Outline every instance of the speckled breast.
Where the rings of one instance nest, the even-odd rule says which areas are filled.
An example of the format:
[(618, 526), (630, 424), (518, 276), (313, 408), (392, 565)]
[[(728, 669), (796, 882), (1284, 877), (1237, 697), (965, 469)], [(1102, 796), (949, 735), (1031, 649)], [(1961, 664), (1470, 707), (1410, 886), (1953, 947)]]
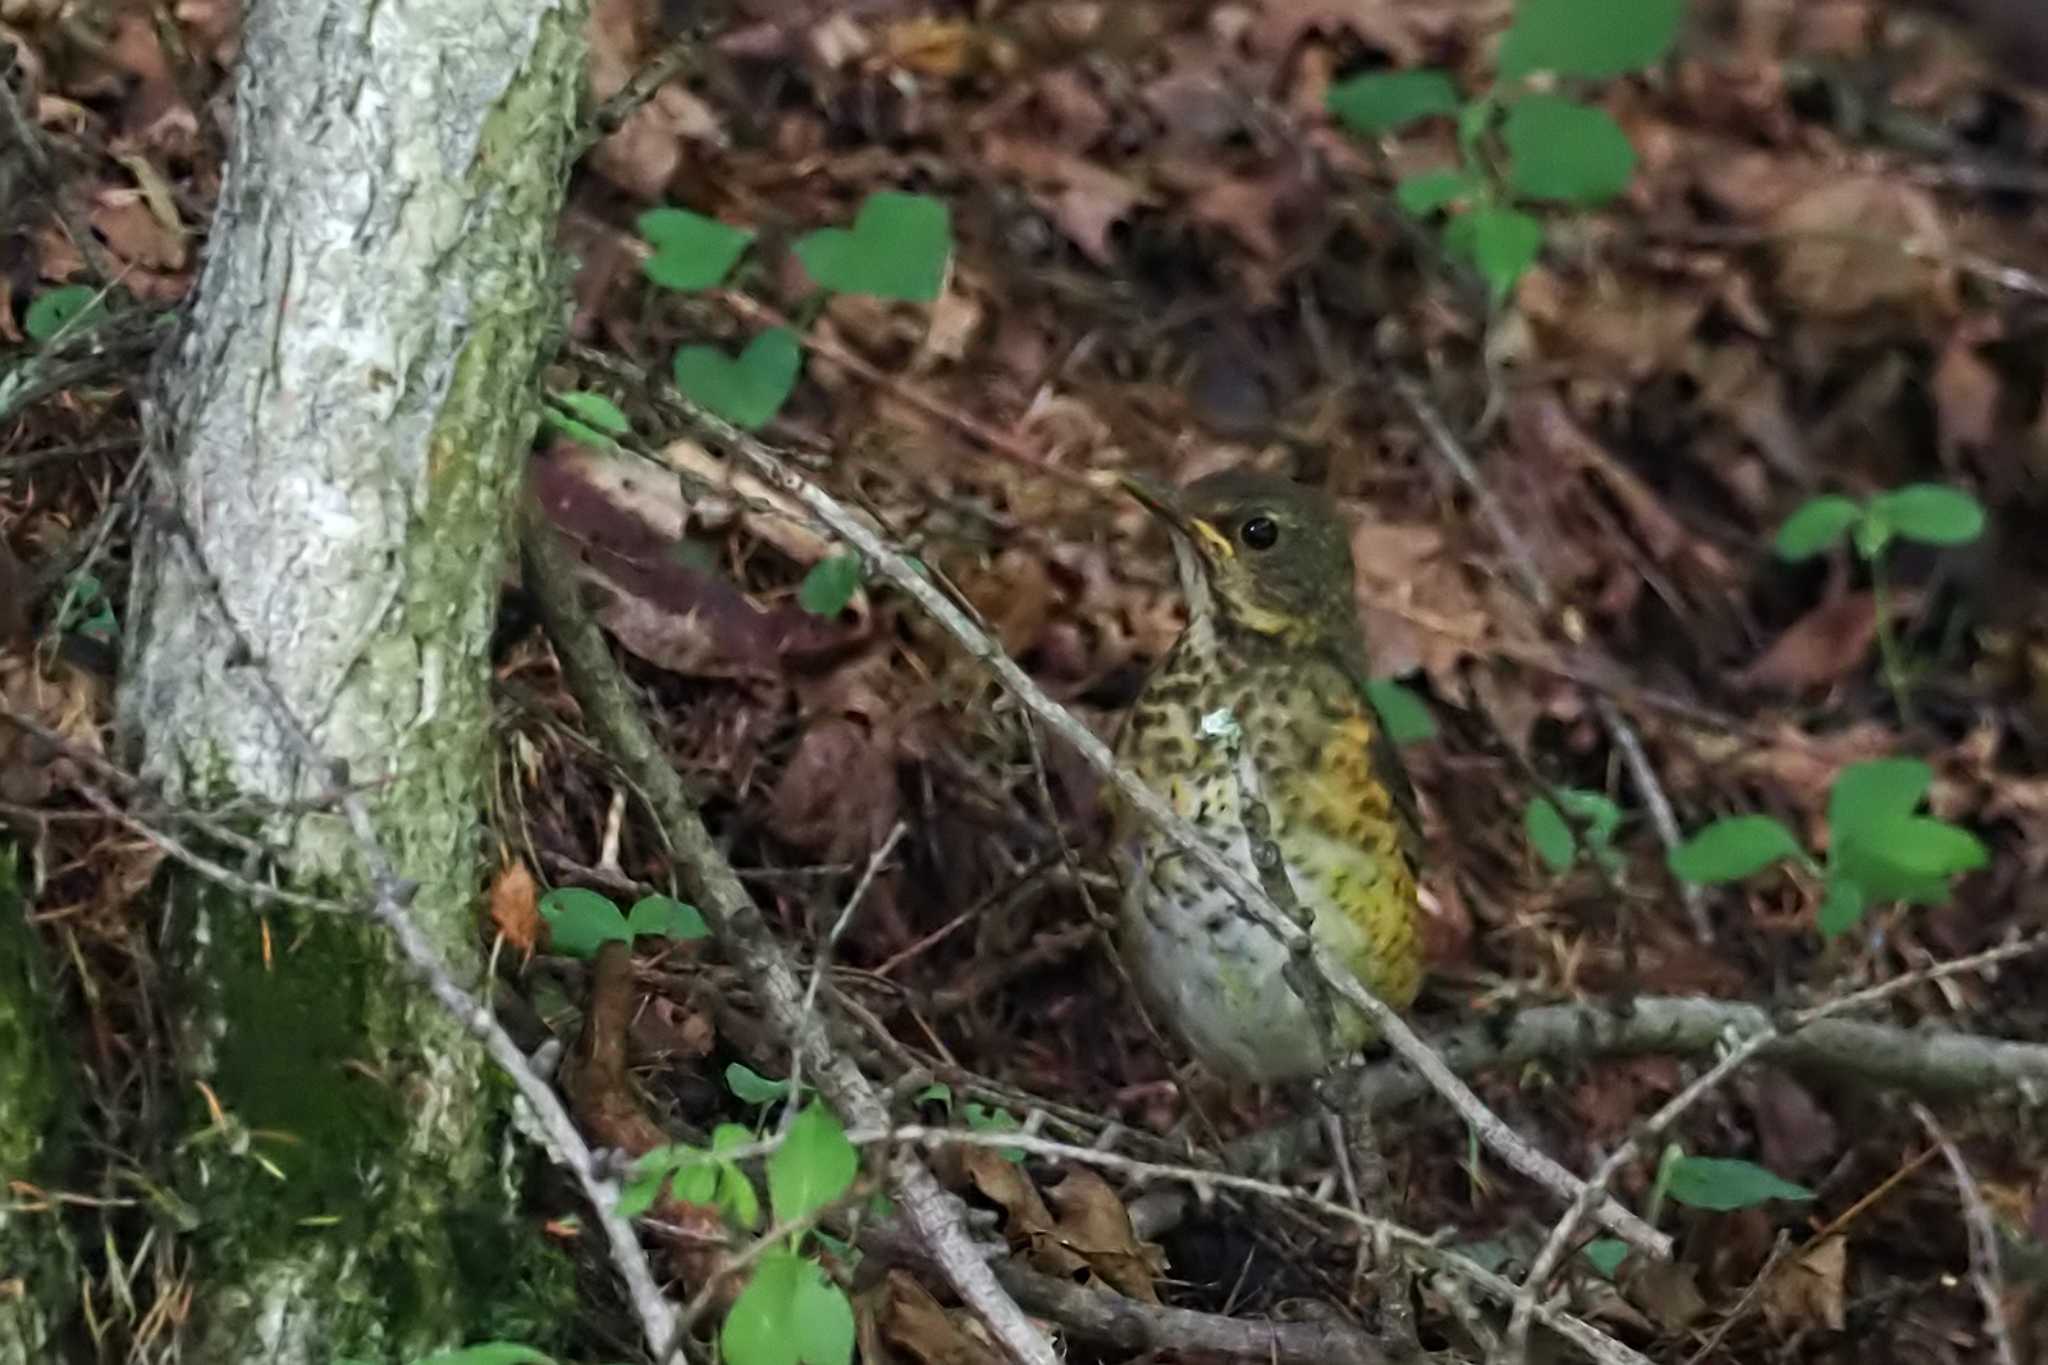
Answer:
[[(1415, 874), (1401, 842), (1390, 796), (1372, 769), (1373, 719), (1367, 702), (1335, 666), (1310, 657), (1233, 658), (1210, 642), (1186, 636), (1142, 694), (1120, 741), (1119, 751), (1176, 810), (1255, 882), (1259, 881), (1244, 820), (1248, 799), (1263, 804), (1293, 895), (1310, 914), (1317, 938), (1383, 1000), (1399, 1009), (1412, 1001), (1419, 981)], [(1208, 872), (1130, 809), (1120, 808), (1113, 856), (1123, 892), (1120, 950), (1153, 1010), (1209, 1069), (1238, 1080), (1270, 1082), (1309, 1076), (1326, 1069), (1325, 1029), (1287, 979), (1288, 953)], [(1353, 1051), (1372, 1036), (1364, 1016), (1334, 998), (1334, 1044), (1340, 1053)]]

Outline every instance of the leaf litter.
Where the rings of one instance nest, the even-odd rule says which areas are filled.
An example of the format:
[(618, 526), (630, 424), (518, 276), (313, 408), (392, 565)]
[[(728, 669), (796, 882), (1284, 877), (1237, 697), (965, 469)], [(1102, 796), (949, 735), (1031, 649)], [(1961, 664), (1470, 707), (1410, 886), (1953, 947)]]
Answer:
[[(716, 296), (657, 295), (642, 278), (634, 215), (672, 203), (777, 239), (731, 286), (890, 379), (885, 385), (817, 350), (766, 435), (822, 463), (821, 478), (963, 595), (1009, 652), (1106, 735), (1181, 621), (1162, 540), (1136, 509), (988, 449), (955, 416), (1005, 434), (1066, 475), (1138, 470), (1178, 479), (1245, 463), (1317, 482), (1355, 516), (1358, 602), (1381, 667), (1427, 695), (1447, 725), (1413, 754), (1443, 921), (1418, 1022), (1443, 1027), (1501, 999), (1660, 989), (1752, 998), (1859, 986), (2039, 925), (2024, 890), (2048, 836), (2048, 566), (2026, 553), (2042, 506), (2041, 163), (2048, 139), (2038, 28), (2016, 6), (1976, 5), (1962, 41), (1872, 3), (1707, 5), (1660, 78), (1615, 81), (1600, 96), (1634, 143), (1639, 167), (1622, 202), (1570, 218), (1493, 328), (1423, 236), (1386, 207), (1394, 174), (1445, 162), (1441, 131), (1356, 143), (1321, 115), (1327, 87), (1361, 68), (1448, 67), (1466, 90), (1489, 74), (1502, 5), (1031, 3), (744, 17), (587, 155), (562, 234), (576, 258), (574, 336), (637, 359), (700, 344), (733, 356), (759, 330)], [(1150, 1128), (1188, 1113), (1173, 1070), (1092, 944), (992, 971), (1107, 909), (1096, 781), (909, 606), (866, 585), (830, 620), (802, 609), (799, 585), (839, 549), (778, 498), (687, 441), (637, 463), (561, 441), (535, 453), (532, 473), (665, 737), (780, 934), (817, 951), (866, 857), (903, 820), (897, 859), (833, 951), (837, 979), (899, 1042), (994, 1082)], [(221, 129), (196, 114), (236, 52), (235, 7), (183, 5), (173, 17), (192, 68), (166, 57), (144, 8), (116, 4), (110, 43), (81, 47), (35, 5), (17, 11), (32, 116), (67, 150), (66, 208), (144, 301), (181, 302), (220, 181)], [(1754, 1218), (1691, 1213), (1687, 1264), (1658, 1282), (1622, 1277), (1611, 1321), (1666, 1346), (1713, 1320), (1728, 1358), (1818, 1359), (1850, 1324), (1868, 1340), (1980, 1339), (1949, 1189), (1922, 1169), (1839, 1229), (1773, 1258)], [(1910, 751), (1935, 766), (1934, 811), (1982, 832), (1996, 859), (1944, 913), (1892, 912), (1825, 952), (1813, 931), (1818, 887), (1756, 884), (1716, 898), (1714, 947), (1699, 946), (1661, 873), (1663, 853), (1577, 679), (1611, 679), (1687, 828), (1729, 811), (1769, 811), (1818, 840), (1831, 781), (1846, 763)], [(521, 954), (533, 947), (532, 879), (664, 882), (663, 850), (580, 747), (543, 650), (524, 638), (500, 655), (499, 677), (540, 704), (504, 712), (505, 847), (490, 912)], [(1118, 1191), (1002, 1161), (997, 1202), (1050, 1269), (1077, 1258), (1111, 1291), (1240, 1314), (1336, 1288), (1339, 1241), (1224, 1220), (1234, 1246), (1279, 1237), (1295, 1260), (1248, 1285), (1176, 1279), (1195, 1251), (1102, 1229)], [(1915, 1156), (1917, 1131), (1825, 1086), (1766, 1071), (1704, 1104), (1681, 1128), (1690, 1150), (1753, 1155), (1842, 1214)], [(1771, 537), (1804, 497), (1927, 481), (1972, 487), (1992, 512), (1986, 551), (1901, 555), (1887, 618), (1916, 661), (1917, 722), (1903, 723), (1876, 662), (1877, 602), (1859, 564), (1777, 562)], [(848, 227), (872, 190), (922, 190), (950, 206), (958, 248), (937, 302), (827, 301), (781, 243), (822, 226)], [(27, 576), (73, 541), (107, 496), (89, 461), (8, 474), (6, 460), (134, 420), (124, 396), (71, 392), (0, 429), (0, 533)], [(1487, 1098), (1576, 1168), (1674, 1089), (1671, 1066), (1597, 1064), (1548, 1087), (1491, 1079)], [(625, 1042), (709, 1075), (733, 1056), (780, 1074), (733, 1004), (706, 1005), (721, 968), (700, 954), (614, 983), (665, 1025)], [(1511, 1182), (1465, 1180), (1457, 1141), (1403, 1121), (1398, 1216), (1477, 1240), (1546, 1212)], [(1384, 376), (1423, 376), (1571, 614), (1548, 620), (1523, 597), (1485, 519), (1446, 477)], [(1619, 893), (1582, 866), (1558, 876), (1522, 840), (1525, 768), (1621, 801)], [(2022, 965), (1895, 1002), (1898, 1021), (2039, 1039), (2039, 969)], [(897, 1271), (861, 1314), (863, 1337), (975, 1359), (979, 1330)], [(590, 17), (592, 94), (611, 95), (673, 35), (654, 0), (599, 0)], [(7, 695), (82, 743), (109, 705), (104, 684), (35, 671), (18, 637), (5, 657)], [(9, 320), (43, 290), (89, 276), (87, 253), (49, 218), (11, 240)], [(2039, 1142), (1987, 1116), (1968, 1136), (1987, 1183), (2038, 1167)], [(14, 743), (0, 767), (16, 805), (62, 799), (49, 753)], [(1222, 1115), (1235, 1128), (1282, 1112), (1268, 1096)], [(686, 436), (616, 389), (640, 430)], [(660, 1090), (716, 1112), (722, 1101), (671, 1077)], [(949, 1009), (934, 1004), (961, 981), (998, 983)], [(50, 891), (82, 900), (91, 875), (74, 867)], [(565, 387), (605, 387), (562, 361)], [(131, 901), (134, 873), (99, 873)]]

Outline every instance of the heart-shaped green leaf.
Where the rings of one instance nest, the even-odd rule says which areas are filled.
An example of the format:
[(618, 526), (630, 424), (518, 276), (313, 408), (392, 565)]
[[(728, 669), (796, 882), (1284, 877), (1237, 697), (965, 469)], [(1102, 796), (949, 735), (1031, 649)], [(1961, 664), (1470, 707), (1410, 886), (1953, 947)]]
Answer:
[(1872, 502), (1873, 509), (1898, 536), (1925, 544), (1948, 546), (1968, 543), (1981, 535), (1985, 522), (1984, 508), (1973, 496), (1962, 490), (1938, 484), (1915, 484), (1878, 495)]
[(1732, 1159), (1685, 1156), (1669, 1164), (1667, 1189), (1672, 1199), (1689, 1207), (1715, 1211), (1731, 1211), (1772, 1200), (1805, 1201), (1813, 1199), (1812, 1191), (1781, 1178), (1754, 1163)]
[(635, 223), (640, 234), (654, 245), (656, 251), (644, 264), (645, 273), (656, 283), (679, 291), (703, 290), (722, 283), (754, 237), (753, 231), (737, 228), (686, 210), (660, 207), (641, 214)]
[(1840, 495), (1823, 495), (1808, 499), (1781, 526), (1774, 541), (1778, 556), (1792, 563), (1806, 560), (1834, 546), (1863, 517), (1863, 509), (1857, 502)]
[(1396, 184), (1396, 202), (1404, 212), (1419, 218), (1448, 207), (1461, 199), (1477, 195), (1483, 187), (1481, 179), (1461, 170), (1440, 170), (1409, 176)]
[(1502, 77), (1515, 78), (1541, 70), (1595, 79), (1615, 76), (1647, 66), (1661, 59), (1674, 43), (1685, 0), (1519, 0), (1512, 25), (1500, 48), (1499, 65)]
[(90, 285), (76, 284), (49, 289), (34, 299), (23, 318), (23, 331), (32, 340), (45, 343), (74, 322), (81, 327), (92, 321), (104, 310), (97, 291)]
[(708, 937), (709, 930), (700, 912), (694, 907), (664, 895), (648, 895), (636, 902), (627, 915), (627, 927), (634, 936), (653, 935), (678, 940), (693, 940)]
[(1331, 86), (1326, 96), (1326, 109), (1352, 130), (1370, 136), (1390, 132), (1423, 117), (1455, 113), (1459, 105), (1457, 93), (1448, 76), (1439, 70), (1372, 71)]
[(1791, 832), (1779, 821), (1763, 814), (1721, 818), (1698, 831), (1669, 854), (1669, 867), (1681, 880), (1697, 884), (1712, 884), (1741, 880), (1781, 860), (1804, 856)]
[(945, 204), (928, 196), (879, 190), (864, 202), (852, 229), (819, 229), (797, 240), (793, 248), (812, 279), (828, 290), (916, 302), (930, 302), (940, 295), (952, 246), (949, 212)]
[(711, 412), (748, 431), (757, 430), (774, 417), (791, 391), (801, 366), (801, 350), (795, 334), (784, 327), (760, 333), (735, 359), (708, 344), (684, 347), (674, 359), (674, 378), (679, 390)]
[(859, 1157), (836, 1116), (819, 1101), (812, 1102), (791, 1123), (782, 1145), (767, 1159), (766, 1172), (771, 1207), (777, 1222), (784, 1222), (810, 1214), (839, 1198), (849, 1188), (859, 1170)]
[(1487, 281), (1494, 303), (1504, 302), (1540, 253), (1544, 235), (1541, 222), (1526, 212), (1507, 206), (1485, 205), (1451, 219), (1447, 227), (1445, 241), (1447, 249), (1473, 263)]
[(1626, 188), (1636, 166), (1636, 154), (1625, 133), (1605, 111), (1554, 95), (1532, 94), (1514, 103), (1506, 117), (1502, 134), (1510, 156), (1510, 185), (1516, 193), (1527, 198), (1578, 204), (1597, 204), (1613, 198)]
[(1895, 757), (1854, 763), (1841, 770), (1830, 790), (1828, 812), (1831, 840), (1844, 841), (1853, 838), (1879, 820), (1911, 813), (1927, 795), (1934, 777), (1932, 768), (1920, 759)]
[(617, 940), (630, 942), (631, 934), (616, 904), (601, 894), (584, 888), (564, 887), (550, 891), (540, 899), (538, 910), (549, 927), (551, 945), (556, 952), (575, 957), (592, 957), (605, 942)]
[(1577, 840), (1565, 818), (1556, 805), (1546, 797), (1536, 796), (1525, 806), (1524, 823), (1525, 833), (1534, 849), (1553, 872), (1562, 873), (1570, 869), (1577, 855)]
[(807, 613), (827, 618), (837, 617), (847, 606), (860, 585), (862, 576), (862, 562), (858, 555), (841, 554), (829, 557), (819, 562), (807, 573), (798, 590), (798, 606)]
[(1365, 687), (1367, 696), (1385, 727), (1388, 739), (1397, 746), (1423, 741), (1434, 737), (1437, 732), (1435, 721), (1426, 704), (1414, 691), (1390, 679), (1369, 679)]

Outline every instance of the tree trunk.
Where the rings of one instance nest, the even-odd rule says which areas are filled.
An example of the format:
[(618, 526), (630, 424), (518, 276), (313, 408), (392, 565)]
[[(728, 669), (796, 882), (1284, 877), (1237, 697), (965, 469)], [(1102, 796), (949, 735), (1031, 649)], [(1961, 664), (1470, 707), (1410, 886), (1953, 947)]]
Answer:
[[(410, 912), (459, 972), (475, 980), (488, 643), (520, 461), (531, 434), (536, 365), (561, 316), (553, 240), (581, 92), (583, 4), (545, 0), (261, 0), (249, 14), (238, 76), (234, 143), (197, 298), (183, 332), (161, 359), (146, 415), (153, 514), (138, 541), (121, 717), (139, 765), (175, 804), (323, 802), (340, 773), (365, 794), (383, 851), (419, 889)], [(509, 1094), (364, 919), (266, 908), (211, 884), (173, 879), (165, 930), (184, 1077), (176, 1186), (197, 1214), (198, 1292), (184, 1358), (219, 1364), (411, 1358), (487, 1334), (528, 1338), (565, 1318), (566, 1269), (516, 1217)], [(366, 903), (364, 854), (331, 801), (312, 812), (251, 817), (293, 889)], [(310, 764), (289, 727), (309, 732), (323, 762)]]

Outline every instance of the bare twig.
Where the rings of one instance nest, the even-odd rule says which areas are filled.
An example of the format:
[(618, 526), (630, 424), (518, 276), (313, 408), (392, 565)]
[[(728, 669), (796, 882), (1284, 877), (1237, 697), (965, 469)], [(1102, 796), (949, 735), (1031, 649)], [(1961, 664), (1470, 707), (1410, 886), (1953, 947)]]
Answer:
[(107, 793), (89, 783), (78, 782), (75, 789), (102, 815), (115, 820), (196, 874), (253, 901), (262, 901), (311, 912), (349, 914), (359, 913), (360, 907), (325, 898), (300, 893), (254, 881), (190, 849), (177, 838), (142, 821), (120, 807)]
[(579, 155), (597, 142), (617, 131), (643, 106), (657, 95), (663, 86), (686, 73), (695, 65), (704, 36), (691, 24), (633, 74), (622, 88), (600, 104), (582, 134), (576, 151)]
[[(1559, 604), (1556, 592), (1541, 571), (1537, 557), (1480, 474), (1478, 467), (1418, 382), (1405, 375), (1394, 376), (1393, 387), (1428, 438), (1430, 446), (1472, 494), (1483, 518), (1504, 550), (1522, 590), (1547, 618)], [(1596, 692), (1593, 699), (1602, 724), (1627, 767), (1666, 851), (1677, 848), (1682, 838), (1672, 807), (1639, 736), (1612, 699)], [(1700, 942), (1711, 942), (1714, 936), (1700, 887), (1687, 883), (1681, 885), (1681, 898)]]
[[(864, 898), (873, 881), (908, 829), (903, 820), (898, 820), (872, 855), (816, 956), (802, 1006), (801, 1032), (808, 1034), (819, 990), (839, 941)], [(791, 1070), (788, 1079), (788, 1091), (792, 1101), (786, 1108), (783, 1127), (786, 1131), (799, 1112), (798, 1098), (802, 1082), (803, 1048), (793, 1045)]]
[(1972, 1280), (1985, 1309), (1986, 1331), (1993, 1344), (1997, 1365), (2017, 1365), (2017, 1358), (2003, 1309), (2003, 1281), (1996, 1231), (1987, 1205), (1960, 1151), (1929, 1109), (1916, 1102), (1911, 1106), (1913, 1114), (1940, 1149), (1957, 1184), (1970, 1243)]
[[(794, 497), (884, 576), (910, 596), (1018, 699), (1196, 862), (1211, 872), (1252, 918), (1292, 951), (1308, 937), (1271, 901), (1264, 889), (1200, 836), (1134, 773), (1118, 764), (1106, 744), (1061, 705), (1051, 698), (915, 566), (830, 495), (802, 476), (764, 444), (710, 414), (697, 411), (695, 420), (771, 485)], [(1570, 1202), (1585, 1188), (1576, 1176), (1528, 1144), (1478, 1098), (1412, 1030), (1397, 1012), (1373, 995), (1327, 948), (1310, 940), (1305, 946), (1326, 984), (1373, 1023), (1379, 1035), (1441, 1094), (1487, 1145), (1511, 1167)], [(1670, 1239), (1610, 1198), (1595, 1208), (1595, 1219), (1645, 1253), (1660, 1260), (1670, 1255)]]

